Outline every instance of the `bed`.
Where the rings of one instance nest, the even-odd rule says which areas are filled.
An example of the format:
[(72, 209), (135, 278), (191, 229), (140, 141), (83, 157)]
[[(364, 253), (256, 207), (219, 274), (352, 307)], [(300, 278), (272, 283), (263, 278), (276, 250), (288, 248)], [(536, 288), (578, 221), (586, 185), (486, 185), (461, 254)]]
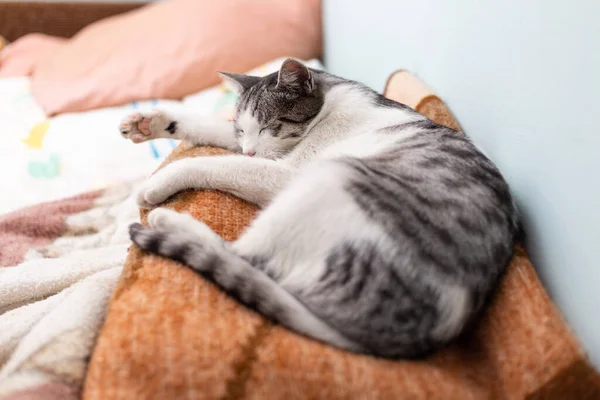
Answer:
[[(6, 172), (0, 182), (3, 194), (0, 203), (0, 326), (0, 399), (238, 398), (335, 399), (374, 398), (457, 399), (506, 398), (551, 399), (600, 397), (599, 381), (585, 354), (545, 292), (524, 249), (519, 245), (496, 301), (476, 329), (449, 348), (423, 360), (397, 362), (345, 353), (289, 332), (240, 305), (199, 276), (173, 262), (146, 254), (129, 242), (127, 226), (141, 218), (135, 200), (135, 188), (140, 179), (176, 159), (205, 154), (223, 154), (221, 149), (192, 147), (167, 139), (134, 145), (120, 137), (117, 127), (121, 117), (136, 110), (156, 108), (183, 109), (230, 118), (236, 98), (224, 85), (207, 85), (201, 90), (189, 90), (186, 95), (144, 96), (104, 107), (65, 112), (47, 112), (53, 97), (41, 99), (31, 77), (0, 78), (0, 120), (4, 121), (1, 168)], [(227, 240), (234, 240), (257, 213), (256, 207), (224, 193), (207, 191), (186, 191), (169, 200), (164, 206), (190, 213), (210, 225)], [(403, 70), (389, 76), (385, 94), (450, 127), (460, 130), (459, 124), (442, 100), (418, 78)], [(68, 15), (85, 15), (88, 19), (72, 22), (58, 34), (68, 37), (86, 24), (91, 17), (132, 10), (139, 5), (94, 5), (102, 14), (71, 11), (87, 9), (85, 5), (57, 6)], [(38, 21), (38, 25), (11, 25), (10, 41), (27, 32), (38, 32), (57, 24)], [(259, 76), (277, 69), (287, 51), (276, 46), (277, 58), (250, 71)], [(172, 0), (152, 7), (156, 18), (171, 4), (199, 7), (193, 0)], [(27, 6), (0, 2), (0, 15), (7, 10), (27, 10)], [(295, 2), (295, 20), (311, 25), (296, 8), (318, 1)], [(39, 15), (56, 21), (51, 6), (36, 4), (46, 11)], [(310, 54), (320, 54), (320, 31)], [(299, 34), (300, 42), (310, 42), (312, 31)], [(253, 33), (277, 37), (274, 31), (262, 29)], [(310, 67), (322, 68), (320, 61), (310, 60)], [(254, 11), (256, 3), (239, 1), (244, 4)], [(224, 47), (239, 58), (243, 52)]]

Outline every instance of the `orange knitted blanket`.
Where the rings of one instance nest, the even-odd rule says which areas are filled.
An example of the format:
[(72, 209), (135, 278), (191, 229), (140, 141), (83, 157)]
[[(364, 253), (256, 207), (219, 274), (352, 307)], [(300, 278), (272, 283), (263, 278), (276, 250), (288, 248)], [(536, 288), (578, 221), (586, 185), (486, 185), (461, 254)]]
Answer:
[[(598, 379), (581, 349), (544, 291), (524, 250), (519, 246), (490, 309), (473, 331), (452, 346), (421, 361), (392, 361), (343, 352), (298, 335), (271, 323), (238, 303), (191, 270), (169, 260), (144, 253), (132, 246), (118, 288), (112, 299), (106, 320), (90, 363), (83, 396), (87, 400), (130, 399), (470, 399), (600, 399)], [(255, 207), (227, 194), (209, 191), (189, 191), (173, 197), (164, 206), (187, 212), (204, 221), (227, 240), (234, 240), (257, 213)], [(440, 99), (409, 73), (398, 71), (388, 81), (386, 96), (405, 103), (438, 122), (458, 129), (458, 124)], [(225, 153), (218, 149), (194, 148), (182, 143), (166, 162), (190, 156)]]

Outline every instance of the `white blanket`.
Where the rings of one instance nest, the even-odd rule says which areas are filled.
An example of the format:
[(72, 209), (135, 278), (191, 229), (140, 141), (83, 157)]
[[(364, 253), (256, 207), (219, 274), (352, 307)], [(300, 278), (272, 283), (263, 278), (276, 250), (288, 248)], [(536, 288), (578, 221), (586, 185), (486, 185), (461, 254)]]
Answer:
[(76, 396), (83, 382), (89, 357), (105, 315), (107, 305), (119, 277), (130, 243), (126, 229), (130, 224), (140, 220), (133, 185), (121, 184), (107, 191), (96, 200), (93, 208), (70, 216), (65, 220), (66, 234), (42, 249), (31, 249), (22, 265), (0, 268), (0, 398), (29, 394), (30, 398), (45, 398), (58, 390), (61, 398)]

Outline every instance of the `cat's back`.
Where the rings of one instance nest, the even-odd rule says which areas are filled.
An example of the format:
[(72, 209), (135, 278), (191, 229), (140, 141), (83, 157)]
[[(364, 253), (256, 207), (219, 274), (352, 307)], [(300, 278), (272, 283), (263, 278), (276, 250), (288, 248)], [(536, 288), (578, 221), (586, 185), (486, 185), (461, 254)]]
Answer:
[[(401, 137), (395, 144), (375, 154), (364, 157), (348, 157), (343, 160), (355, 171), (346, 188), (370, 215), (373, 221), (387, 227), (390, 236), (410, 242), (410, 248), (419, 249), (420, 255), (441, 271), (450, 270), (462, 278), (475, 280), (497, 274), (505, 265), (512, 252), (513, 240), (518, 228), (518, 216), (508, 185), (495, 165), (475, 146), (467, 139), (457, 132), (428, 120), (387, 127), (385, 134)], [(401, 132), (408, 130), (413, 133), (403, 138)], [(390, 219), (398, 223), (390, 225)]]

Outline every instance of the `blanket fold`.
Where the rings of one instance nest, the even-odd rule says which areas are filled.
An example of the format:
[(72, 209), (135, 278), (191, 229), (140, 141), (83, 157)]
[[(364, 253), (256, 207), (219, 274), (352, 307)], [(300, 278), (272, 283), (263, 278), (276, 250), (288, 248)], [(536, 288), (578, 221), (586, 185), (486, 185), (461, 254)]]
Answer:
[[(0, 269), (0, 400), (30, 399), (79, 399), (89, 360), (99, 330), (103, 322), (109, 300), (116, 286), (130, 244), (127, 234), (127, 225), (140, 219), (133, 195), (133, 184), (122, 184), (108, 189), (72, 198), (34, 206), (0, 217), (0, 241), (3, 253), (0, 259), (4, 264)], [(19, 245), (12, 245), (16, 239)]]

